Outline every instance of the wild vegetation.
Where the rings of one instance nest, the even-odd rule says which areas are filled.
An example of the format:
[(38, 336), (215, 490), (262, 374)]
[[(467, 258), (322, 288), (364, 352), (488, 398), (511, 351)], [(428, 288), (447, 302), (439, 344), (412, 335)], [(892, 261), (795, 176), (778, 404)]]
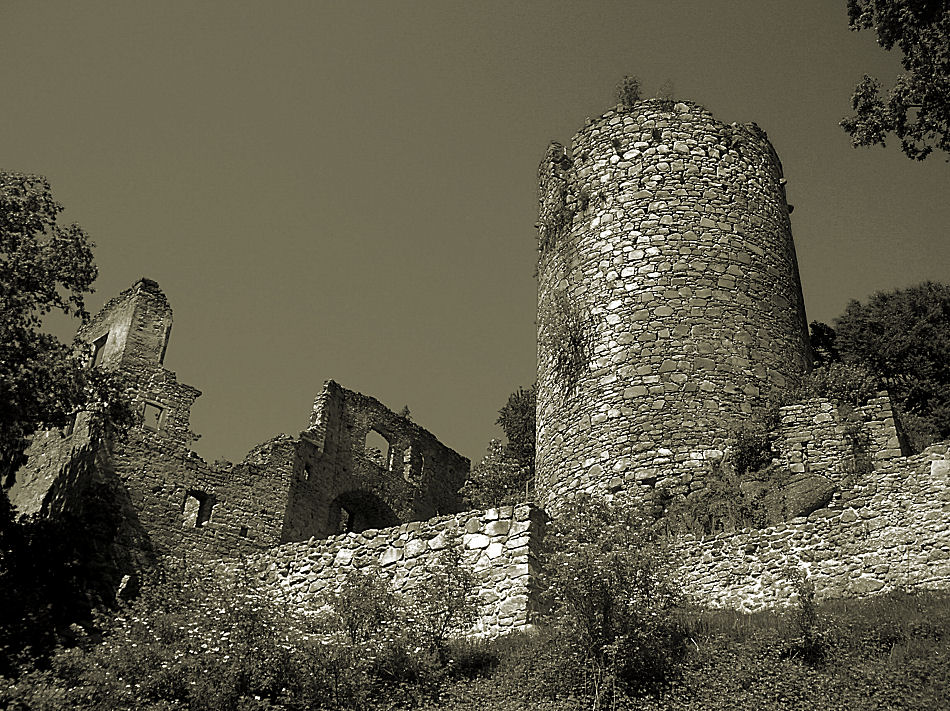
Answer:
[(472, 621), (471, 573), (448, 553), (432, 586), (409, 596), (397, 596), (378, 571), (353, 572), (320, 608), (302, 609), (261, 586), (240, 567), (221, 575), (169, 562), (145, 583), (139, 597), (79, 628), (45, 660), (21, 658), (16, 669), (0, 682), (0, 703), (7, 709), (49, 711), (61, 709), (246, 710), (545, 709), (901, 709), (942, 708), (950, 673), (950, 596), (922, 591), (897, 593), (869, 600), (815, 604), (813, 588), (800, 572), (788, 571), (796, 589), (787, 610), (752, 615), (699, 609), (678, 595), (662, 540), (654, 525), (622, 505), (591, 499), (580, 501), (552, 529), (545, 578), (549, 619), (539, 631), (493, 641), (465, 640), (457, 636)]
[(129, 427), (134, 416), (122, 394), (125, 386), (116, 374), (86, 367), (91, 354), (77, 343), (68, 345), (42, 330), (44, 316), (55, 310), (84, 323), (90, 318), (84, 302), (98, 273), (92, 255), (93, 243), (78, 224), (63, 226), (57, 220), (64, 207), (54, 200), (49, 183), (41, 176), (0, 171), (0, 483), (9, 486), (32, 433), (40, 427), (64, 427), (79, 409), (98, 413), (100, 423), (121, 431)]
[(486, 456), (472, 468), (468, 480), (461, 490), (467, 508), (482, 509), (524, 502), (533, 499), (535, 480), (535, 433), (536, 383), (528, 388), (520, 388), (509, 396), (507, 403), (500, 410), (496, 422), (502, 429), (506, 438), (505, 444), (495, 439), (490, 442)]

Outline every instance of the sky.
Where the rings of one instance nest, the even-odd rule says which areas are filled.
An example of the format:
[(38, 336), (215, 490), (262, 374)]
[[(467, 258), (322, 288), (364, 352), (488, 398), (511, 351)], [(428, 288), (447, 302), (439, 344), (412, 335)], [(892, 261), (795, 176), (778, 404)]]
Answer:
[[(808, 320), (832, 321), (851, 300), (929, 280), (950, 281), (950, 165), (939, 155), (919, 164), (904, 157), (897, 146), (855, 150), (837, 122), (849, 112), (852, 87), (867, 72), (889, 84), (899, 70), (899, 56), (879, 49), (871, 32), (849, 32), (844, 0), (557, 1), (487, 1), (131, 2), (4, 0), (0, 5), (0, 169), (46, 175), (68, 222), (79, 222), (95, 241), (100, 276), (88, 303), (92, 311), (144, 275), (159, 282), (176, 314), (165, 365), (203, 393), (191, 412), (200, 455), (240, 460), (252, 446), (280, 432), (295, 434), (306, 427), (314, 396), (327, 378), (375, 397), (396, 411), (408, 404), (414, 420), (473, 461), (500, 432), (494, 422), (509, 394), (535, 378), (537, 167), (550, 140), (568, 143), (574, 132), (615, 103), (615, 86), (626, 73), (640, 77), (646, 97), (661, 91), (705, 105), (723, 122), (755, 122), (767, 132), (783, 163)], [(66, 336), (74, 326), (54, 320), (49, 326)]]

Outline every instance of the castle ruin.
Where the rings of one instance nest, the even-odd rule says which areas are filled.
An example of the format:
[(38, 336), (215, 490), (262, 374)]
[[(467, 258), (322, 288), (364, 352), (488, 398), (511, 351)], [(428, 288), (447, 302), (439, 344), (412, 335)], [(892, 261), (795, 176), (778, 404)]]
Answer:
[[(704, 494), (714, 467), (727, 455), (731, 432), (805, 375), (811, 365), (807, 329), (781, 164), (765, 133), (753, 124), (723, 124), (694, 103), (649, 100), (609, 110), (577, 132), (568, 149), (552, 143), (539, 169), (537, 503), (465, 512), (458, 494), (470, 463), (416, 424), (369, 398), (328, 381), (316, 399), (308, 427), (295, 437), (280, 435), (254, 448), (241, 463), (206, 463), (190, 449), (189, 411), (200, 391), (179, 382), (163, 363), (171, 326), (171, 308), (156, 283), (144, 278), (109, 302), (78, 335), (89, 345), (93, 365), (125, 373), (141, 421), (123, 441), (113, 441), (83, 412), (67, 430), (38, 431), (7, 494), (20, 512), (52, 515), (72, 508), (89, 481), (110, 482), (124, 522), (115, 545), (193, 556), (227, 566), (239, 555), (264, 584), (279, 586), (298, 604), (312, 604), (340, 586), (348, 570), (378, 568), (400, 591), (424, 584), (434, 556), (457, 540), (477, 579), (480, 619), (473, 632), (496, 636), (537, 621), (545, 519), (580, 492), (629, 497), (658, 516), (671, 504)], [(674, 544), (684, 592), (708, 606), (750, 610), (787, 603), (792, 586), (787, 569), (806, 570), (819, 598), (868, 595), (901, 587), (950, 587), (950, 461), (946, 442), (909, 457), (902, 447), (889, 398), (883, 393), (851, 413), (820, 397), (780, 408), (773, 464), (789, 475), (781, 490), (767, 493), (774, 516), (757, 527), (680, 536)]]

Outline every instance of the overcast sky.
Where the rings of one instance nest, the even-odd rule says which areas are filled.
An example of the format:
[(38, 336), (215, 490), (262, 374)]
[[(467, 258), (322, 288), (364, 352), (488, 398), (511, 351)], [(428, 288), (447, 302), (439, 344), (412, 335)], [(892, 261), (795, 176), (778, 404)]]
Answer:
[(250, 447), (280, 432), (297, 433), (306, 426), (313, 397), (327, 378), (378, 398), (396, 411), (408, 404), (415, 420), (466, 456), (480, 459), (490, 438), (500, 434), (493, 422), (510, 392), (535, 380), (536, 168), (550, 139), (567, 143), (574, 132), (615, 102), (614, 87), (625, 73), (640, 76), (647, 96), (670, 84), (675, 97), (701, 102), (723, 121), (755, 122), (766, 130), (784, 164), (808, 317), (830, 322), (851, 299), (929, 279), (950, 281), (950, 168), (941, 155), (915, 164), (896, 148), (854, 150), (837, 123), (848, 112), (851, 89), (865, 71), (891, 81), (900, 58), (877, 47), (872, 33), (849, 33), (844, 0), (723, 1), (431, 2), (45, 2), (6, 0), (0, 6), (0, 82), (3, 110), (0, 168), (47, 175), (57, 198), (94, 239), (100, 272), (92, 310), (143, 275), (159, 281), (176, 315), (165, 365), (204, 393), (192, 410), (199, 454), (240, 460)]

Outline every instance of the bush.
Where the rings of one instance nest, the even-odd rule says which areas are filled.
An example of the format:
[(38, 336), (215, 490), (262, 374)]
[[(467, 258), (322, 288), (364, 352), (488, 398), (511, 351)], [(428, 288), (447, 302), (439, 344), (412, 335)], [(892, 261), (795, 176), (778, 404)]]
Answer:
[(655, 691), (672, 680), (685, 651), (686, 629), (678, 622), (679, 599), (669, 578), (670, 562), (663, 552), (656, 529), (629, 506), (583, 495), (561, 510), (546, 537), (547, 555), (544, 575), (553, 628), (552, 637), (544, 649), (552, 656), (543, 658), (539, 666), (560, 687), (559, 692), (581, 694), (598, 706), (623, 693), (640, 694)]
[(868, 369), (859, 363), (848, 363), (829, 361), (808, 373), (793, 394), (793, 398), (799, 400), (818, 397), (827, 398), (845, 406), (858, 407), (866, 404), (881, 389), (878, 381)]
[(760, 418), (741, 422), (733, 428), (729, 441), (729, 459), (735, 474), (740, 477), (764, 468), (772, 461), (773, 455), (774, 429), (774, 418)]
[(141, 595), (112, 617), (99, 617), (100, 633), (84, 636), (75, 647), (56, 650), (46, 667), (27, 668), (17, 679), (0, 683), (0, 707), (15, 709), (76, 709), (90, 711), (153, 709), (190, 709), (197, 711), (277, 709), (372, 709), (419, 703), (437, 695), (452, 668), (450, 637), (472, 622), (474, 603), (470, 572), (461, 562), (457, 546), (449, 545), (437, 561), (431, 583), (407, 599), (396, 596), (386, 581), (370, 572), (352, 572), (321, 612), (292, 606), (269, 588), (256, 584), (245, 571), (218, 574), (173, 563), (158, 571), (144, 584)]
[(474, 509), (483, 509), (520, 503), (527, 500), (533, 491), (533, 468), (524, 467), (508, 453), (504, 445), (498, 440), (492, 440), (484, 458), (471, 469), (468, 479), (460, 491), (467, 508)]
[(641, 98), (641, 89), (639, 79), (635, 76), (625, 75), (617, 87), (617, 101), (624, 110), (631, 110)]

